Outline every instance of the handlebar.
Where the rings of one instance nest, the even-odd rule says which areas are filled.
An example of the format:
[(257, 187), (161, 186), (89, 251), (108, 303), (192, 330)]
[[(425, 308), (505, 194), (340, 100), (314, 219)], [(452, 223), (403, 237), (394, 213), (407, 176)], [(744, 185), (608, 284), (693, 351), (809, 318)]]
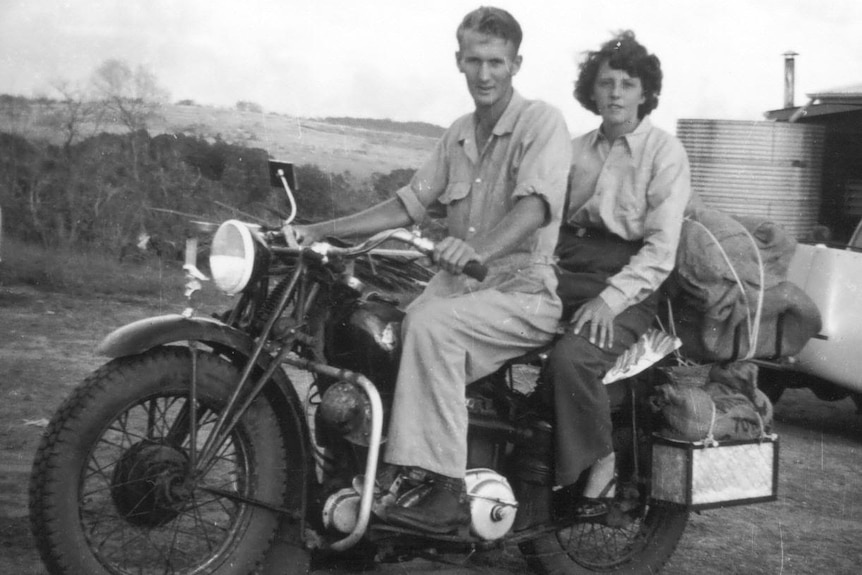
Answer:
[[(301, 247), (300, 250), (311, 252), (324, 259), (335, 257), (347, 258), (373, 252), (376, 247), (388, 240), (396, 240), (410, 245), (423, 255), (432, 257), (435, 246), (433, 241), (417, 236), (404, 228), (398, 228), (381, 232), (354, 246), (342, 247), (333, 245), (327, 242), (316, 242), (306, 247)], [(483, 281), (487, 275), (489, 269), (477, 260), (472, 260), (465, 265), (463, 273), (479, 281)]]
[(476, 260), (472, 260), (467, 263), (463, 269), (463, 273), (479, 281), (483, 281), (488, 274), (488, 267)]
[[(395, 229), (393, 233), (392, 239), (397, 239), (414, 246), (418, 250), (427, 256), (432, 255), (435, 247), (434, 243), (426, 238), (422, 238), (415, 235), (404, 229)], [(477, 260), (470, 260), (461, 271), (466, 275), (479, 281), (483, 281), (487, 275), (489, 268)], [(372, 237), (369, 241), (374, 240)]]

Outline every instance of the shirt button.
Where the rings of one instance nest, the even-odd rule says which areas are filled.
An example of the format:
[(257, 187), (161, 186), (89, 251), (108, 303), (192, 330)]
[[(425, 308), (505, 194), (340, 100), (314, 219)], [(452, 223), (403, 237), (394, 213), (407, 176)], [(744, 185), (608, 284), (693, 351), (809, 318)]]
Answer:
[(481, 183), (481, 178), (476, 178), (475, 181), (475, 183)]
[(475, 234), (476, 232), (476, 228), (472, 226), (468, 228), (468, 234)]

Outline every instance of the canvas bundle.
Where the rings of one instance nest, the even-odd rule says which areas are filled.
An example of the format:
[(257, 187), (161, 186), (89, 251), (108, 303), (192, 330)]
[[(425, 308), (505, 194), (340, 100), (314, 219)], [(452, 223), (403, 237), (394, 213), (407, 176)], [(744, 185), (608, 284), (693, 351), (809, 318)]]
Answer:
[(663, 425), (659, 432), (663, 437), (685, 441), (745, 439), (755, 439), (768, 432), (772, 422), (772, 406), (768, 398), (756, 387), (757, 375), (757, 366), (749, 362), (735, 362), (725, 365), (715, 365), (704, 375), (703, 369), (676, 370), (668, 383), (657, 386), (652, 402), (653, 408), (661, 413)]
[(772, 420), (772, 407), (765, 395), (756, 388), (757, 367), (749, 362), (735, 362), (730, 364), (713, 366), (707, 373), (703, 368), (677, 371), (671, 382), (658, 386), (656, 395), (652, 399), (653, 405), (661, 414), (663, 426), (654, 438), (652, 453), (652, 477), (651, 496), (657, 500), (684, 505), (691, 509), (700, 509), (761, 501), (775, 500), (777, 493), (778, 437), (768, 433)]
[(800, 287), (787, 280), (787, 270), (797, 243), (777, 224), (763, 219), (734, 217), (713, 208), (692, 211), (683, 224), (675, 269), (666, 287), (673, 307), (674, 333), (684, 342), (681, 351), (686, 358), (698, 361), (729, 361), (737, 359), (767, 358), (797, 354), (809, 339), (821, 329), (821, 317), (816, 305)]

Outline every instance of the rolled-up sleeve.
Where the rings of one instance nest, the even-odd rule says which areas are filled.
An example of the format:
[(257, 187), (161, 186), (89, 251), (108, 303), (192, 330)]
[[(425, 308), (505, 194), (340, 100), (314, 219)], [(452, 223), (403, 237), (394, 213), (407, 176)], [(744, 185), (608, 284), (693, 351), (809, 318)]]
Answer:
[(423, 205), (416, 195), (412, 187), (408, 185), (396, 191), (396, 195), (401, 202), (409, 216), (414, 223), (421, 223), (425, 218), (427, 210), (425, 205)]
[(414, 174), (409, 184), (396, 191), (396, 195), (399, 199), (410, 217), (414, 223), (420, 223), (425, 219), (427, 212), (427, 207), (445, 191), (448, 180), (448, 148), (451, 144), (445, 136), (437, 142), (433, 151), (426, 161)]
[(560, 218), (565, 200), (571, 153), (570, 135), (561, 113), (551, 106), (535, 106), (534, 118), (527, 122), (531, 133), (520, 142), (513, 167), (516, 172), (516, 184), (513, 191), (513, 198), (536, 195), (542, 198), (548, 208), (543, 225), (547, 225)]

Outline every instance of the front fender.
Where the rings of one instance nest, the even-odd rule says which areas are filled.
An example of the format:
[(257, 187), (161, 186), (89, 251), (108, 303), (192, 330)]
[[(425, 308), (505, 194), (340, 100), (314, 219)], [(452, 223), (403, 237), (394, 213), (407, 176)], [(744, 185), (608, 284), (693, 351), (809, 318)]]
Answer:
[[(245, 358), (250, 357), (255, 342), (250, 336), (215, 319), (203, 317), (188, 318), (178, 314), (172, 314), (143, 319), (124, 326), (109, 334), (97, 347), (96, 352), (101, 355), (117, 358), (141, 353), (160, 345), (198, 341), (214, 347), (228, 348)], [(310, 434), (296, 390), (282, 369), (275, 369), (272, 378), (273, 386), (267, 386), (265, 393), (275, 407), (284, 435), (288, 454), (295, 469), (312, 469), (313, 463), (308, 449)], [(307, 491), (302, 485), (312, 480), (309, 474), (298, 474), (291, 481), (291, 488), (287, 491), (297, 497), (307, 497)], [(266, 369), (272, 359), (268, 354), (261, 354), (257, 363), (261, 370)], [(291, 500), (289, 506), (300, 507), (296, 500)]]
[(178, 314), (172, 314), (143, 319), (124, 326), (110, 333), (96, 348), (96, 354), (114, 358), (141, 353), (156, 346), (193, 340), (202, 342), (220, 344), (236, 350), (246, 356), (250, 355), (253, 344), (252, 337), (215, 319), (202, 317), (189, 318)]

